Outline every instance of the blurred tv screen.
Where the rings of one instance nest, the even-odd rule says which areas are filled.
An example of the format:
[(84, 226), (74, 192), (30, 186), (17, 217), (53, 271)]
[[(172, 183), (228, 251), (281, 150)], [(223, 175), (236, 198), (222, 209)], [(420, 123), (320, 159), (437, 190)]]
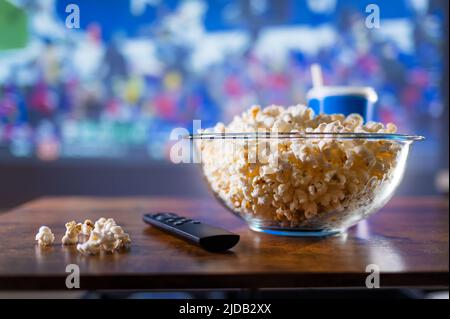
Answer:
[[(426, 135), (429, 141), (423, 145), (426, 155), (439, 152), (440, 125), (444, 107), (440, 89), (445, 60), (441, 49), (445, 37), (443, 27), (445, 13), (438, 1), (418, 0), (379, 1), (319, 0), (231, 0), (120, 0), (116, 1), (68, 0), (0, 0), (0, 161), (25, 158), (47, 161), (75, 158), (134, 160), (162, 160), (168, 158), (170, 132), (177, 126), (192, 130), (193, 119), (201, 120), (204, 128), (221, 121), (226, 122), (253, 104), (266, 105), (274, 104), (291, 105), (305, 102), (306, 91), (311, 87), (310, 64), (321, 63), (326, 84), (373, 86), (380, 97), (375, 111), (377, 120), (397, 123), (400, 132)], [(381, 19), (380, 28), (369, 29), (365, 23), (367, 15), (366, 8), (372, 2), (379, 6)], [(79, 7), (80, 28), (67, 27), (70, 3)]]

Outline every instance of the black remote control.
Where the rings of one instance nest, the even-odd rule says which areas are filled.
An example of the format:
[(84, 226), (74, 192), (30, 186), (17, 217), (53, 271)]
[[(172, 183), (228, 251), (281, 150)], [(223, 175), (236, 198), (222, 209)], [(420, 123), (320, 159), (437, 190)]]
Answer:
[(240, 236), (220, 228), (208, 225), (192, 219), (180, 216), (174, 213), (158, 212), (159, 213), (147, 214), (144, 215), (143, 220), (147, 223), (166, 231), (171, 234), (176, 235), (198, 245), (204, 249), (211, 252), (219, 252), (228, 250), (237, 244), (240, 238)]

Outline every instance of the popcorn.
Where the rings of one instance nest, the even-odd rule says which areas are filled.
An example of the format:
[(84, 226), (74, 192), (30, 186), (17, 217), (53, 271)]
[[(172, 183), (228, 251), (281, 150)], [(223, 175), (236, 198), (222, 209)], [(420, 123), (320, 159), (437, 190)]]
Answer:
[(98, 232), (98, 233), (102, 232), (102, 230), (106, 221), (106, 218), (102, 217), (96, 221), (94, 227), (94, 231)]
[(96, 241), (91, 241), (89, 240), (83, 243), (79, 243), (77, 246), (77, 250), (82, 253), (88, 255), (96, 255), (100, 253), (101, 245), (100, 243)]
[(103, 217), (100, 218), (100, 219), (96, 221), (94, 225), (94, 229), (95, 231), (100, 233), (104, 232), (108, 232), (110, 228), (117, 225), (114, 219), (110, 218), (107, 219)]
[(110, 231), (111, 227), (117, 226), (116, 222), (112, 218), (108, 218), (105, 222), (103, 226), (102, 231), (104, 233), (108, 233)]
[(123, 248), (124, 247), (131, 242), (130, 236), (126, 233), (124, 231), (121, 226), (115, 226), (110, 229), (110, 230), (113, 235), (114, 233), (115, 243), (114, 248), (117, 249)]
[(89, 255), (94, 255), (98, 254), (102, 251), (112, 253), (122, 248), (131, 243), (130, 236), (126, 233), (124, 231), (122, 227), (117, 225), (114, 219), (110, 218), (107, 219), (102, 217), (94, 223), (93, 229), (91, 229), (89, 238), (86, 242), (78, 244), (77, 248), (81, 253)]
[(90, 219), (86, 219), (82, 225), (81, 228), (81, 234), (89, 237), (90, 236), (91, 232), (94, 228), (94, 224)]
[[(66, 231), (61, 241), (63, 245), (73, 245), (77, 244), (76, 248), (80, 252), (87, 255), (98, 255), (103, 251), (112, 253), (127, 246), (131, 241), (129, 234), (125, 233), (122, 227), (117, 225), (114, 219), (110, 218), (107, 219), (102, 217), (94, 223), (90, 220), (86, 219), (83, 224), (72, 221), (65, 223)], [(46, 246), (52, 244), (55, 238), (49, 227), (45, 226), (41, 226), (35, 238), (40, 246)], [(78, 242), (80, 234), (89, 238), (84, 242)]]
[(113, 233), (108, 231), (102, 235), (101, 240), (102, 247), (105, 251), (109, 252), (113, 252), (115, 249), (115, 244), (116, 240)]
[[(247, 219), (262, 218), (282, 226), (298, 227), (307, 224), (317, 216), (330, 213), (333, 218), (337, 218), (339, 212), (353, 205), (363, 206), (370, 202), (376, 189), (391, 178), (391, 172), (395, 168), (400, 149), (398, 145), (387, 140), (309, 138), (307, 139), (279, 139), (275, 142), (262, 139), (257, 141), (233, 140), (204, 140), (199, 144), (205, 176), (214, 192), (227, 206)], [(302, 105), (285, 108), (278, 106), (270, 106), (262, 109), (258, 106), (254, 106), (240, 116), (236, 116), (228, 126), (220, 123), (213, 128), (212, 132), (256, 132), (260, 131), (277, 132), (319, 133), (396, 133), (396, 126), (390, 123), (385, 126), (381, 123), (373, 122), (364, 123), (363, 118), (357, 114), (352, 114), (346, 117), (341, 114), (320, 114), (315, 117), (312, 109)], [(251, 151), (262, 147), (266, 142), (271, 144), (267, 160), (249, 161)], [(223, 151), (224, 144), (234, 151), (228, 152)]]
[(39, 230), (35, 237), (35, 240), (38, 241), (39, 246), (43, 246), (42, 247), (50, 245), (54, 242), (55, 237), (51, 230), (48, 226), (41, 226), (39, 229)]
[(88, 240), (91, 241), (93, 241), (101, 243), (102, 233), (98, 232), (94, 230), (92, 230), (90, 236)]
[(66, 230), (65, 234), (62, 239), (62, 244), (65, 245), (73, 245), (78, 243), (78, 236), (80, 233), (82, 229), (82, 224), (80, 223), (77, 224), (75, 221), (71, 221), (65, 224)]

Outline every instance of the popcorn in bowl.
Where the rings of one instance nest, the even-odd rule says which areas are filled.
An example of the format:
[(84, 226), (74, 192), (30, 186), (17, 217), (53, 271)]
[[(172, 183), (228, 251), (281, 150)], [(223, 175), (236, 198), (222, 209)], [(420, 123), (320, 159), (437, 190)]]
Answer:
[(361, 115), (323, 114), (315, 116), (311, 109), (302, 105), (287, 107), (272, 106), (262, 109), (256, 105), (226, 125), (219, 123), (213, 128), (193, 136), (201, 155), (202, 168), (206, 179), (216, 197), (228, 208), (246, 220), (254, 230), (294, 234), (321, 235), (338, 232), (356, 223), (385, 204), (402, 178), (409, 146), (416, 137), (394, 134), (397, 129), (395, 125), (370, 122), (365, 124)]

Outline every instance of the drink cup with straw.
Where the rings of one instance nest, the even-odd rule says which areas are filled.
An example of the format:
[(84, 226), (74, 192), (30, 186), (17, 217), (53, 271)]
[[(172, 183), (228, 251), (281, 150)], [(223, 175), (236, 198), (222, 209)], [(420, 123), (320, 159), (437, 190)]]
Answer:
[(308, 106), (312, 108), (316, 114), (323, 113), (329, 114), (340, 113), (347, 115), (354, 113), (360, 114), (366, 121), (371, 121), (373, 118), (374, 105), (378, 98), (376, 93), (372, 87), (348, 86), (327, 86), (323, 85), (323, 79), (320, 65), (314, 63), (311, 67), (311, 71), (313, 86), (307, 93)]

